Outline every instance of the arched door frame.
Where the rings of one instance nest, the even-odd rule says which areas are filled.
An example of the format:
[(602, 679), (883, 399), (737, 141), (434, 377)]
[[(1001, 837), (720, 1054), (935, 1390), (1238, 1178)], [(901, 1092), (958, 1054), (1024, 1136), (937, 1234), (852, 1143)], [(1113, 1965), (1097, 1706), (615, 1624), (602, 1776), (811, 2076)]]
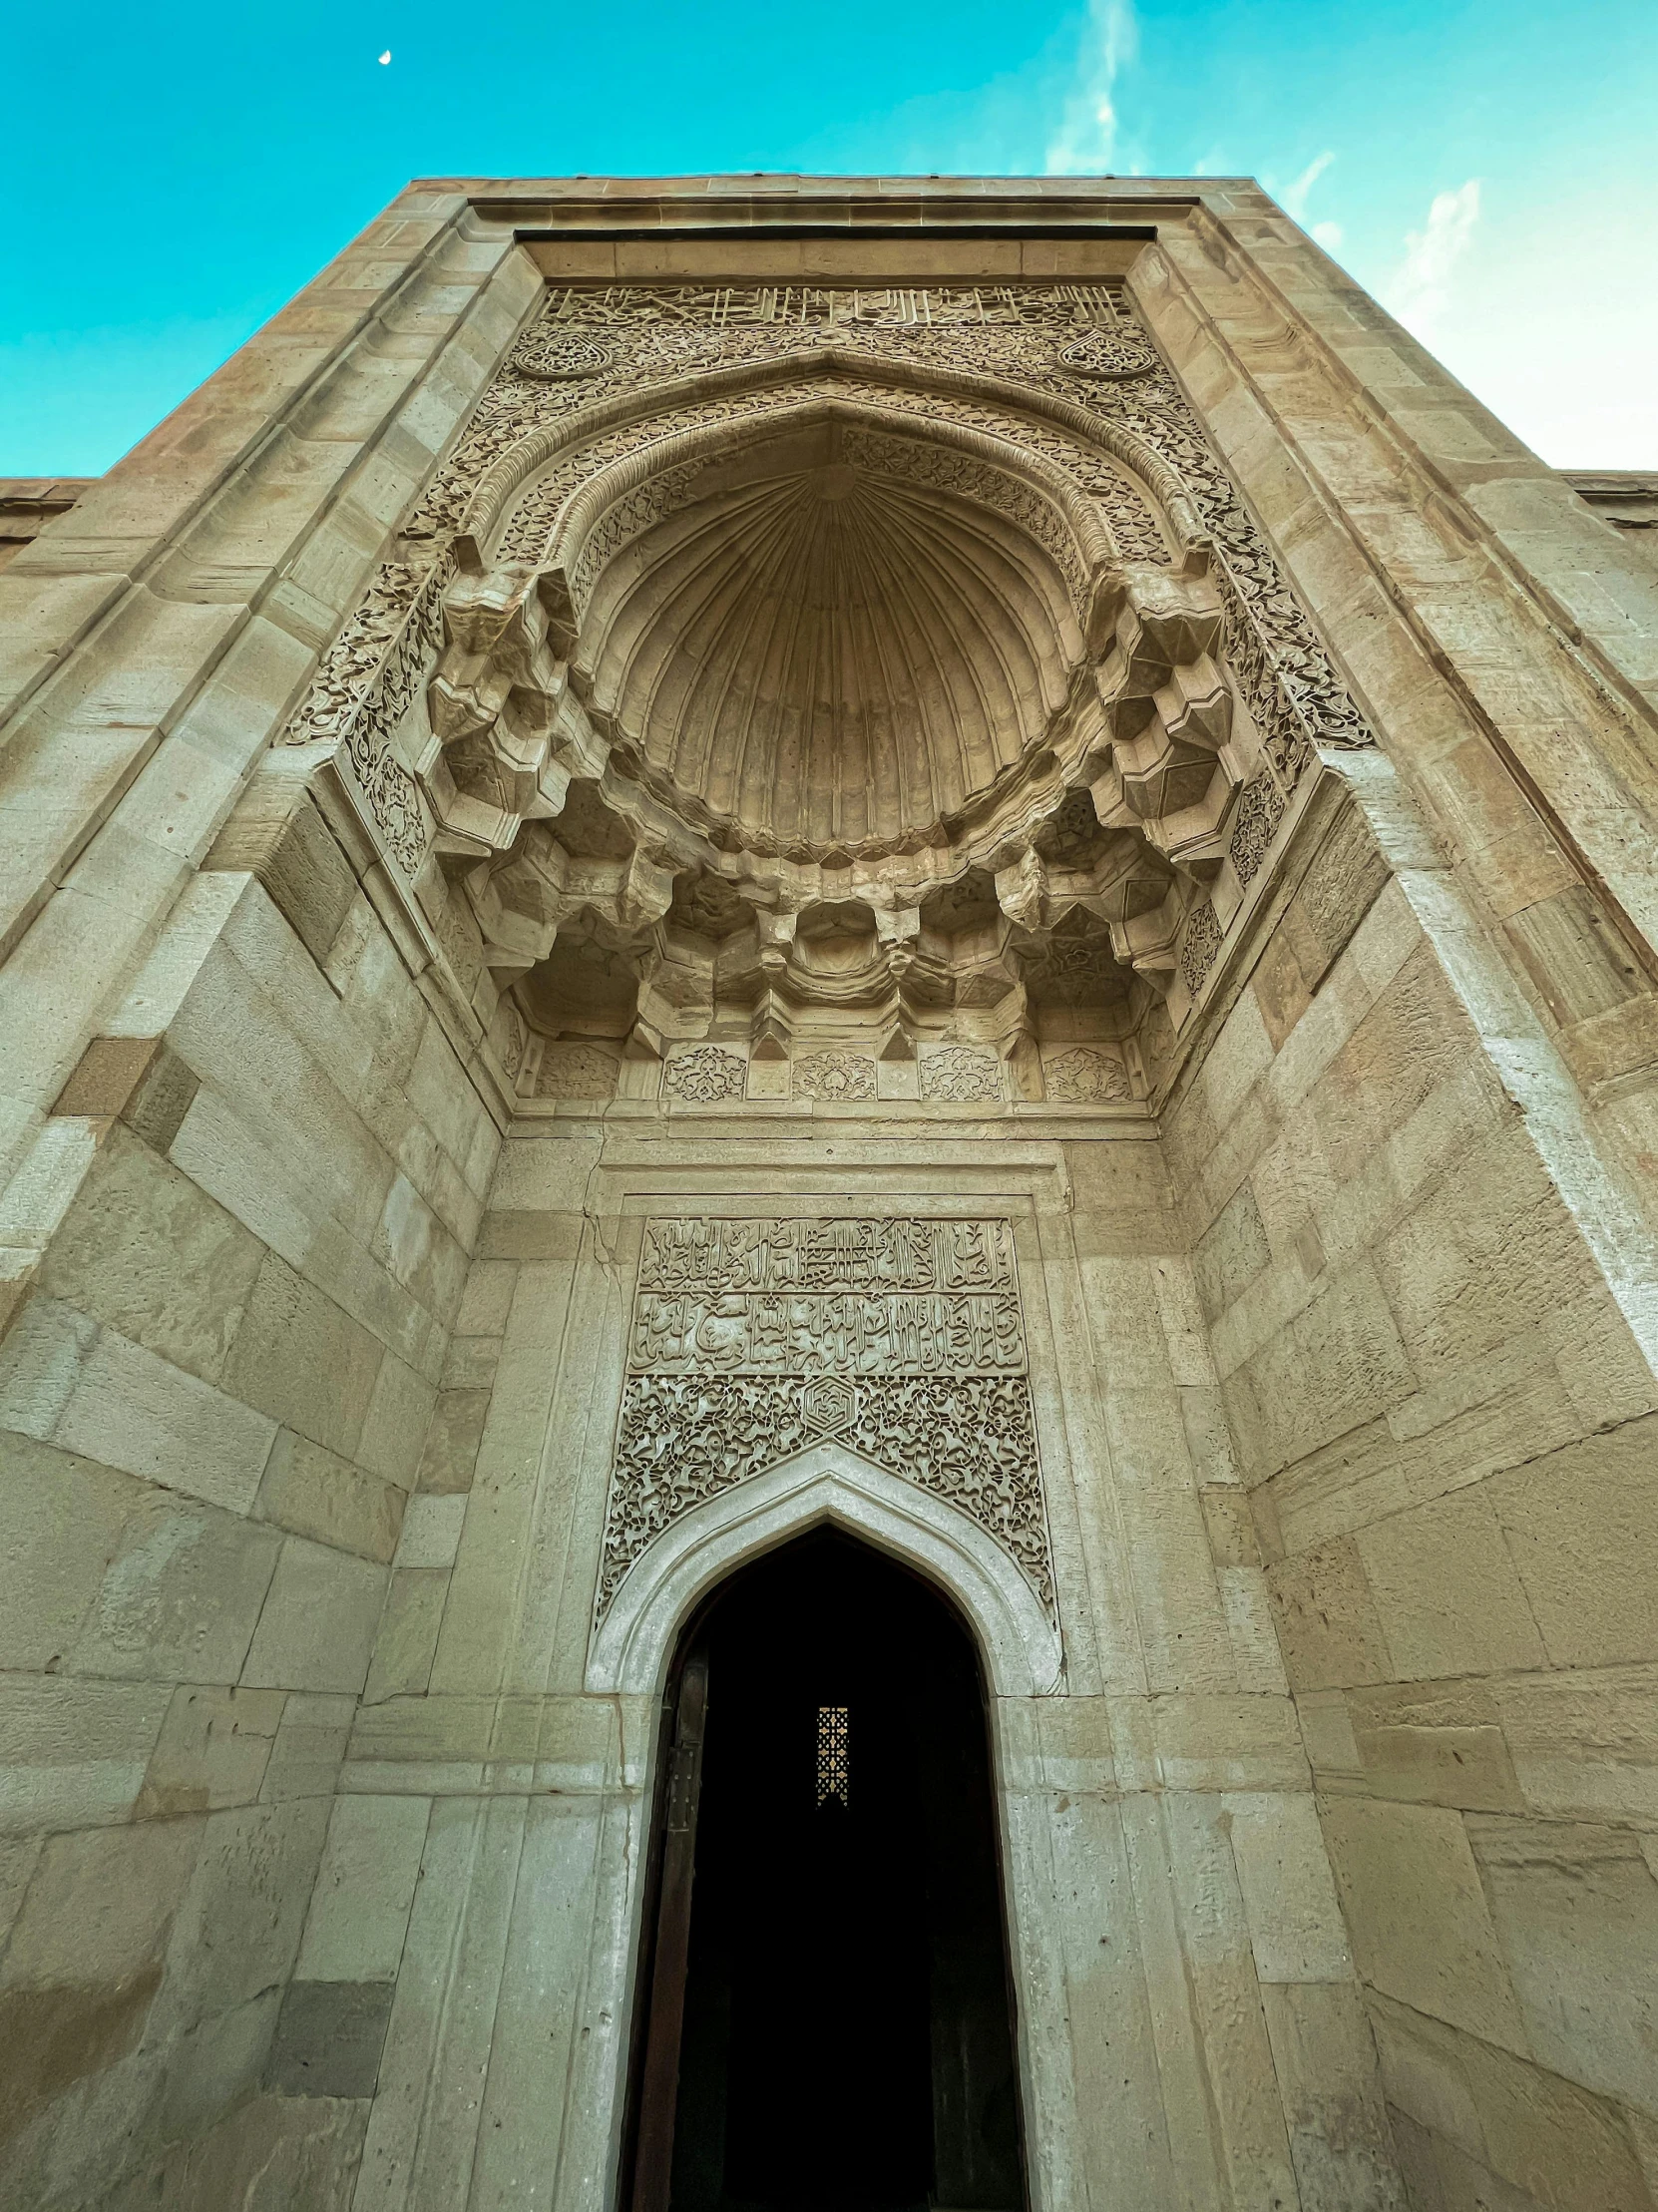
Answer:
[(955, 1600), (975, 1634), (995, 1700), (1055, 1694), (1063, 1668), (1060, 1635), (1021, 1570), (994, 1540), (950, 1503), (829, 1441), (708, 1499), (665, 1531), (634, 1563), (592, 1639), (586, 1678), (591, 1693), (616, 1695), (660, 1693), (679, 1630), (701, 1596), (739, 1565), (820, 1523), (834, 1523), (919, 1569)]
[[(591, 1640), (586, 1685), (591, 1694), (660, 1698), (682, 1630), (704, 1598), (734, 1570), (817, 1526), (837, 1526), (920, 1572), (954, 1603), (977, 1643), (990, 1694), (992, 1779), (1003, 1873), (1005, 1922), (1017, 1994), (1015, 2034), (1023, 2109), (1032, 2121), (1024, 2139), (1029, 2212), (1066, 2212), (1079, 2178), (1058, 1901), (1042, 1794), (1038, 1701), (1063, 1693), (1063, 1651), (1059, 1631), (1011, 1557), (957, 1507), (829, 1442), (725, 1491), (682, 1517), (637, 1558)], [(646, 1833), (657, 1780), (654, 1770), (640, 1777), (626, 1956), (638, 1959), (645, 1902)], [(630, 2035), (624, 2025), (617, 2045), (613, 2142), (619, 2154)], [(630, 1974), (628, 2006), (641, 1995)]]

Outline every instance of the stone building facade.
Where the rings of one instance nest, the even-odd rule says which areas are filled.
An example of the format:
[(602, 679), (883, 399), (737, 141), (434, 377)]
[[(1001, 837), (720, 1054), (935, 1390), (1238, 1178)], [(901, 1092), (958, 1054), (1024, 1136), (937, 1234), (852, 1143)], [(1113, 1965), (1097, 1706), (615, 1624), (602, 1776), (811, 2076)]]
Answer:
[(970, 1624), (985, 1681), (1031, 2212), (1650, 2212), (1658, 2197), (1658, 592), (1636, 480), (1594, 480), (1615, 529), (1466, 394), (1247, 181), (711, 180), (421, 183), (105, 480), (29, 498), (0, 587), (0, 1300), (2, 2199), (20, 2207), (607, 2212), (625, 2199), (662, 1694), (685, 1622), (729, 1574), (826, 1521), (916, 1568)]

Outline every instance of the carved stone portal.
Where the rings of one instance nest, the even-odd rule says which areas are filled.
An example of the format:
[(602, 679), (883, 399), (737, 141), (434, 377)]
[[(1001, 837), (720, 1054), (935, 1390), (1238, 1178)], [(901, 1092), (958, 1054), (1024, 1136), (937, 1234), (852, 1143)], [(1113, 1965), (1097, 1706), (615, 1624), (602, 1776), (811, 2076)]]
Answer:
[(1051, 1615), (1054, 1588), (1011, 1225), (1006, 1219), (732, 1219), (679, 1217), (646, 1222), (609, 1499), (597, 1610), (601, 1621), (636, 1558), (672, 1524), (710, 1498), (833, 1435), (855, 1453), (954, 1505), (1007, 1551)]

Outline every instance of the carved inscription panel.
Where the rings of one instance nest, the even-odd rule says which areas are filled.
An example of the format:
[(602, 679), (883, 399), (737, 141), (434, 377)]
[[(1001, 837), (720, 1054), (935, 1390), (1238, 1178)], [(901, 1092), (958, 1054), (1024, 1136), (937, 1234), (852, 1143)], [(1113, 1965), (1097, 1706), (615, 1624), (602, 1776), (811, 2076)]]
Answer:
[(734, 1484), (829, 1438), (957, 1506), (1008, 1551), (1051, 1611), (1052, 1577), (1011, 1225), (1006, 1219), (727, 1219), (695, 1216), (646, 1222), (608, 1510), (598, 1606), (602, 1616), (639, 1553), (682, 1515)]

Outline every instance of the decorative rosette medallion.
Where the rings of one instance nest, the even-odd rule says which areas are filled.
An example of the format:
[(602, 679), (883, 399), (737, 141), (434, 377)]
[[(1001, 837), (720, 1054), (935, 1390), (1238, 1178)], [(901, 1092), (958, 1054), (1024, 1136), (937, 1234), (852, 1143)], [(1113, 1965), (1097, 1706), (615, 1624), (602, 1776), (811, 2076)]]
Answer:
[(1150, 373), (1158, 363), (1149, 347), (1132, 337), (1121, 333), (1100, 329), (1087, 331), (1060, 346), (1055, 354), (1058, 366), (1072, 376), (1093, 380), (1125, 381)]
[(551, 382), (581, 381), (602, 375), (614, 367), (619, 359), (618, 348), (597, 335), (554, 325), (531, 330), (521, 339), (510, 358), (511, 368), (536, 380)]

